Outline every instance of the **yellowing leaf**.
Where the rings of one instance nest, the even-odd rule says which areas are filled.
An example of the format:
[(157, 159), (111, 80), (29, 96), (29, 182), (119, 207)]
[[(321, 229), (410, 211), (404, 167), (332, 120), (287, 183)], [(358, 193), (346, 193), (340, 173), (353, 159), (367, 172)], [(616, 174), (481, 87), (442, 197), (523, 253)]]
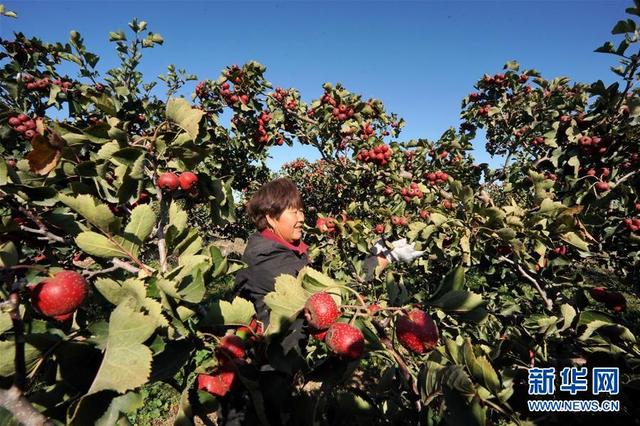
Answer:
[(166, 116), (169, 121), (176, 124), (186, 131), (193, 140), (197, 138), (199, 131), (199, 123), (204, 115), (203, 111), (191, 107), (188, 101), (182, 98), (171, 98), (167, 103), (166, 112)]
[[(54, 139), (54, 143), (40, 134), (36, 134), (32, 140), (32, 151), (26, 155), (31, 170), (40, 175), (46, 175), (57, 167), (60, 161), (63, 144), (58, 144), (56, 140)], [(52, 133), (52, 138), (55, 138), (63, 140), (56, 135)]]

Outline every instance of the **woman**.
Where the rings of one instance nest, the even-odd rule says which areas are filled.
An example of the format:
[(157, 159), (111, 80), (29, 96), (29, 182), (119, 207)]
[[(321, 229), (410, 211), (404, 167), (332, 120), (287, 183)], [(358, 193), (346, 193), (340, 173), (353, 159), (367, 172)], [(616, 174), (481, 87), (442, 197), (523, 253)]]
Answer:
[[(255, 306), (258, 320), (263, 322), (265, 329), (269, 320), (269, 312), (264, 300), (265, 295), (274, 290), (275, 278), (283, 273), (296, 276), (303, 267), (309, 264), (307, 253), (308, 246), (301, 240), (304, 221), (303, 205), (300, 193), (294, 183), (286, 178), (279, 178), (264, 185), (254, 194), (247, 206), (247, 212), (259, 231), (250, 236), (242, 260), (249, 266), (237, 274), (235, 290), (240, 296), (252, 301)], [(402, 261), (407, 262), (419, 257), (424, 252), (415, 250), (413, 244), (407, 244), (405, 238), (392, 243), (393, 250), (387, 250), (383, 240), (378, 241), (372, 249), (372, 255), (365, 259), (366, 280), (371, 280), (376, 266), (386, 267), (390, 262)]]

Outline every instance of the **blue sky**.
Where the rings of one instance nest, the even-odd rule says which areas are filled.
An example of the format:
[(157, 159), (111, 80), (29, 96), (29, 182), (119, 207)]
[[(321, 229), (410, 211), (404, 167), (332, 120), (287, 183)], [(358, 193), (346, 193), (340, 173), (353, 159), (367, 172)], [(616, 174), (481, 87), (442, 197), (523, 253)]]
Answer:
[[(464, 1), (294, 1), (280, 2), (164, 1), (5, 1), (6, 8), (18, 12), (18, 20), (0, 19), (0, 36), (7, 39), (15, 30), (50, 41), (66, 41), (72, 29), (81, 33), (89, 50), (103, 57), (97, 67), (103, 71), (115, 65), (117, 60), (112, 44), (108, 42), (108, 32), (120, 29), (128, 31), (127, 24), (134, 17), (147, 21), (151, 31), (160, 33), (165, 39), (164, 46), (145, 50), (141, 70), (148, 80), (166, 72), (166, 65), (173, 63), (202, 78), (216, 78), (225, 65), (256, 60), (267, 67), (266, 77), (276, 86), (298, 88), (307, 102), (321, 96), (323, 82), (341, 82), (348, 90), (383, 100), (388, 111), (397, 113), (407, 121), (400, 140), (424, 137), (435, 140), (450, 126), (458, 126), (461, 100), (483, 74), (499, 72), (506, 61), (515, 59), (525, 68), (535, 68), (547, 78), (566, 76), (575, 81), (590, 82), (600, 79), (610, 83), (615, 79), (608, 67), (616, 65), (614, 57), (592, 52), (607, 40), (615, 40), (609, 31), (618, 20), (628, 18), (623, 9), (632, 5), (632, 0)], [(274, 169), (300, 155), (314, 160), (317, 156), (311, 148), (289, 148), (285, 147), (272, 148), (269, 164)], [(474, 154), (479, 161), (498, 165), (484, 153), (483, 140), (478, 138)]]

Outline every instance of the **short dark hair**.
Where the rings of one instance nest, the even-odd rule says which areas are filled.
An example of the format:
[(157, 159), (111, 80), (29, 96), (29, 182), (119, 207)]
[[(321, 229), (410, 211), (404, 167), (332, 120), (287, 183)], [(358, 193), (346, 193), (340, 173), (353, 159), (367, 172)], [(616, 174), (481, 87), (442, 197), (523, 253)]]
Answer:
[(257, 191), (253, 195), (247, 205), (246, 211), (248, 215), (254, 223), (260, 232), (269, 226), (266, 218), (267, 214), (277, 220), (287, 208), (296, 208), (301, 209), (303, 206), (301, 195), (296, 186), (289, 178), (279, 178), (265, 184)]

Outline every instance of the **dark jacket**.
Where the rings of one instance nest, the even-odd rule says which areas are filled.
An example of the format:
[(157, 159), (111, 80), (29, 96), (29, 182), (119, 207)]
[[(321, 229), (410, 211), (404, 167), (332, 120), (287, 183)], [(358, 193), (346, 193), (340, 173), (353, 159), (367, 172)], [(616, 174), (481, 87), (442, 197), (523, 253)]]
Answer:
[[(264, 296), (274, 290), (275, 278), (282, 274), (288, 274), (295, 277), (301, 269), (309, 264), (309, 259), (306, 253), (300, 253), (280, 243), (264, 237), (258, 232), (249, 237), (242, 260), (247, 264), (247, 268), (240, 271), (236, 277), (235, 293), (253, 302), (256, 309), (258, 320), (263, 322), (265, 328), (269, 321), (269, 311), (264, 301)], [(376, 256), (370, 256), (365, 261), (366, 281), (372, 279), (377, 262)]]

